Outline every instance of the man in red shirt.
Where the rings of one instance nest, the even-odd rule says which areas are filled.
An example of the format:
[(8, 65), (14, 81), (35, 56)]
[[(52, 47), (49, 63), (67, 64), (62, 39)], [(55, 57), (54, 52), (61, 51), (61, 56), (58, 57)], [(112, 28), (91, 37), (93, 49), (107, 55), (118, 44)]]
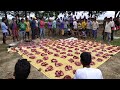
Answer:
[(43, 17), (42, 19), (41, 17), (39, 26), (40, 28), (40, 36), (41, 40), (43, 38), (45, 38), (45, 27), (44, 29), (45, 23)]

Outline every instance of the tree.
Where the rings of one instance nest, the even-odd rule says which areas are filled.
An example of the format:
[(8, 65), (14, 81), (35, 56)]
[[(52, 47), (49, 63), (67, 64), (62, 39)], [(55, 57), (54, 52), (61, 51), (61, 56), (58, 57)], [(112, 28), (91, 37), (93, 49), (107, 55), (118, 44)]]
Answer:
[(101, 16), (99, 15), (105, 14), (106, 11), (85, 11), (83, 12), (88, 12), (88, 15), (91, 17), (95, 16), (96, 17)]

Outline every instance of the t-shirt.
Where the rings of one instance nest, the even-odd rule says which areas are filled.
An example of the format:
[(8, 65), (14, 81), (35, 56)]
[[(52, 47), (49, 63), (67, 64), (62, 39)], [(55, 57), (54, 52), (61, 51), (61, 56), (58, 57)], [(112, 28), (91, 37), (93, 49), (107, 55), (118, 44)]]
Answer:
[(1, 22), (1, 28), (3, 33), (7, 33), (9, 31), (7, 30), (8, 28), (4, 22)]
[(40, 20), (40, 28), (44, 28), (45, 24), (46, 23), (42, 20)]
[(88, 20), (90, 21), (87, 21), (87, 29), (92, 29), (92, 21)]
[(52, 28), (52, 22), (48, 22), (48, 28)]
[(56, 28), (56, 22), (55, 19), (52, 23), (52, 28)]
[(102, 73), (99, 69), (89, 68), (85, 68), (87, 67), (80, 69), (77, 70), (75, 74), (74, 79), (103, 79)]
[(79, 22), (77, 26), (78, 26), (78, 29), (82, 29), (81, 23)]
[(29, 22), (25, 22), (27, 26), (26, 28), (26, 32), (29, 32), (31, 28), (30, 27), (30, 22), (28, 21)]
[(93, 30), (97, 30), (99, 27), (99, 25), (97, 21), (93, 21), (92, 26)]
[(74, 29), (77, 29), (77, 22), (75, 20), (74, 23), (73, 21)]
[(18, 25), (20, 25), (20, 31), (25, 31), (27, 26), (26, 23), (22, 23), (22, 22)]
[(33, 20), (31, 22), (31, 28), (34, 29), (36, 28), (36, 22), (37, 21)]
[(60, 27), (60, 29), (64, 29), (64, 22), (61, 22)]
[(38, 20), (34, 20), (36, 21), (36, 27), (38, 27)]
[(113, 25), (112, 24), (110, 21), (109, 23), (107, 22), (106, 21), (105, 32), (107, 32), (111, 33), (111, 29)]
[(66, 20), (64, 23), (64, 28), (68, 28), (68, 22)]
[(87, 27), (87, 24), (84, 20), (81, 25), (83, 30), (84, 29)]
[(56, 22), (57, 28), (60, 28), (60, 23), (61, 25), (60, 21), (58, 21)]

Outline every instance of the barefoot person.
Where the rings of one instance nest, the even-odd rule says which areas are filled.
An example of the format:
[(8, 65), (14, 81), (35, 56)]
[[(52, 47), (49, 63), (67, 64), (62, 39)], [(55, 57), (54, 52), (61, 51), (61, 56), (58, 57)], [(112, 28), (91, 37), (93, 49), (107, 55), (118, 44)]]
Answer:
[(11, 23), (10, 26), (12, 31), (13, 41), (14, 43), (16, 38), (17, 42), (18, 40), (18, 29), (17, 24), (15, 18), (13, 18)]
[(8, 28), (5, 23), (6, 23), (6, 18), (4, 17), (2, 18), (1, 27), (3, 35), (3, 44), (6, 44), (6, 37), (8, 33)]
[(24, 42), (25, 38), (26, 28), (27, 26), (25, 22), (24, 23), (24, 19), (21, 19), (21, 21), (19, 25), (20, 30), (19, 31), (20, 36), (20, 40), (23, 40)]
[(83, 66), (83, 68), (81, 69), (76, 70), (76, 72), (74, 78), (75, 79), (103, 79), (102, 73), (99, 69), (91, 68), (90, 65), (91, 61), (92, 62), (91, 58), (91, 54), (87, 52), (83, 52), (80, 57), (82, 59), (80, 59)]
[(28, 41), (30, 38), (30, 32), (31, 28), (30, 27), (30, 23), (28, 19), (27, 17), (25, 22), (27, 26), (26, 29), (25, 40), (27, 35)]
[(40, 27), (40, 38), (43, 39), (45, 38), (45, 25), (44, 18), (41, 18), (40, 21), (40, 25), (39, 23)]

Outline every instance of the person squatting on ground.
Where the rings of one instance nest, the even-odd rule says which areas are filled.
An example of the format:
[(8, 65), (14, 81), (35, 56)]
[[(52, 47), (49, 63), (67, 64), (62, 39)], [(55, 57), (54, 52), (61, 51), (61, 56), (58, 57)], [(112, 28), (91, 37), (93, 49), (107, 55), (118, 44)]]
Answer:
[(83, 52), (80, 56), (81, 60), (80, 58), (80, 61), (83, 66), (83, 68), (81, 69), (76, 70), (76, 72), (74, 78), (75, 79), (103, 79), (102, 72), (98, 69), (92, 68), (91, 69), (90, 64), (92, 61), (91, 54), (87, 52)]

